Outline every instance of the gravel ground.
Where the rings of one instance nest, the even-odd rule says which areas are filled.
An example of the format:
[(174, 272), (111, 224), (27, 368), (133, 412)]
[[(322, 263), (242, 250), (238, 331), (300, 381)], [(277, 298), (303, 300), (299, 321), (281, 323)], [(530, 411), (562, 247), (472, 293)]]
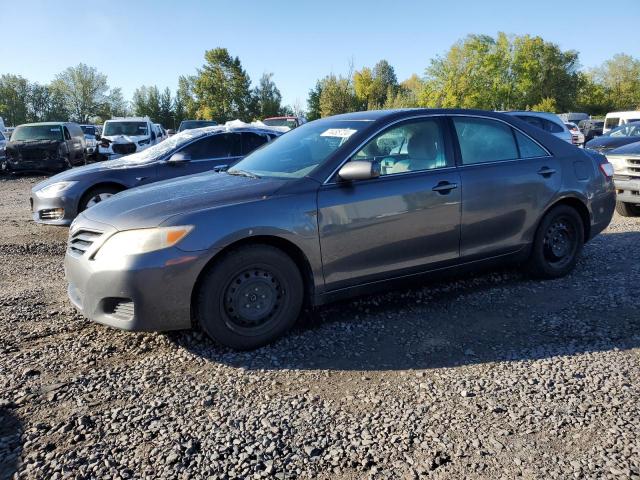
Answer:
[(90, 323), (75, 313), (66, 299), (62, 265), (67, 229), (37, 226), (29, 220), (28, 191), (37, 178), (0, 179), (0, 478), (321, 478), (330, 479), (381, 478), (640, 478), (640, 265), (639, 260), (640, 220), (615, 217), (609, 229), (589, 244), (575, 272), (567, 278), (546, 282), (530, 281), (512, 269), (421, 285), (326, 307), (304, 318), (300, 326), (277, 344), (244, 354), (219, 348), (195, 331), (164, 334), (126, 333)]

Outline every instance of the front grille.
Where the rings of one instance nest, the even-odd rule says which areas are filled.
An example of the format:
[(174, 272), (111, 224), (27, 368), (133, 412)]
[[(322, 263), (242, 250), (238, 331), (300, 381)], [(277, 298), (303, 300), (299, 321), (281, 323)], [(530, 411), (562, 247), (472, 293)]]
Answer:
[(114, 153), (121, 154), (125, 155), (133, 153), (136, 151), (136, 145), (133, 143), (116, 143), (112, 144), (112, 149)]
[(102, 232), (91, 230), (83, 230), (81, 229), (71, 234), (68, 245), (68, 252), (75, 256), (82, 256), (102, 234)]
[(64, 208), (55, 208), (53, 209), (46, 209), (39, 211), (39, 216), (41, 220), (58, 220), (64, 217)]
[(134, 302), (129, 298), (117, 298), (112, 297), (103, 299), (103, 306), (104, 312), (120, 320), (129, 321), (133, 319), (135, 312)]
[(51, 152), (45, 150), (37, 149), (26, 149), (21, 151), (21, 160), (26, 161), (39, 161), (48, 159), (51, 155)]

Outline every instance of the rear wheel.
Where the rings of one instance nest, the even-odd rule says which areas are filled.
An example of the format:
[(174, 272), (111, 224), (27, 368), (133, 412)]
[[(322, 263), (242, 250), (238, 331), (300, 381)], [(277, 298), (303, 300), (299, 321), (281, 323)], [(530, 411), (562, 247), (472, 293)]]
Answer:
[(584, 226), (581, 216), (574, 208), (564, 205), (560, 205), (549, 211), (542, 220), (536, 233), (529, 260), (526, 265), (527, 271), (533, 276), (539, 278), (557, 278), (566, 275), (575, 267), (584, 243)]
[(96, 205), (101, 202), (120, 192), (122, 189), (112, 186), (104, 185), (106, 186), (98, 186), (88, 191), (82, 198), (79, 204), (78, 212), (81, 212), (91, 207)]
[(203, 330), (213, 339), (223, 345), (242, 350), (257, 348), (273, 341), (286, 332), (296, 321), (300, 313), (304, 294), (302, 277), (298, 268), (291, 258), (281, 250), (268, 245), (252, 245), (239, 248), (230, 252), (220, 259), (205, 275), (201, 283), (196, 300), (196, 317)]
[(615, 208), (617, 213), (622, 216), (629, 217), (636, 217), (640, 216), (640, 205), (633, 204), (625, 202), (616, 201), (616, 206)]

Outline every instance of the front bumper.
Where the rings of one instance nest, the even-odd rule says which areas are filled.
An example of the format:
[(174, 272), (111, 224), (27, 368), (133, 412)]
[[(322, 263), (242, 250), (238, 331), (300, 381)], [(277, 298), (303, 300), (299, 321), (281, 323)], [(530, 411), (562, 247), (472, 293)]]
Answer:
[(17, 159), (12, 156), (6, 155), (2, 168), (9, 172), (29, 172), (33, 171), (38, 172), (55, 172), (67, 169), (67, 165), (63, 157), (53, 155), (36, 160), (31, 160)]
[(37, 192), (32, 190), (30, 198), (30, 204), (33, 221), (37, 223), (66, 226), (70, 225), (73, 220), (77, 215), (78, 199), (72, 192), (66, 191), (64, 195), (58, 197), (46, 198), (40, 197)]
[(116, 229), (108, 225), (91, 222), (83, 218), (81, 227), (75, 226), (70, 238), (70, 248), (75, 237), (85, 231), (93, 233), (93, 242), (83, 254), (68, 248), (65, 258), (65, 273), (68, 284), (68, 296), (76, 308), (90, 320), (116, 328), (133, 331), (165, 331), (191, 328), (191, 295), (199, 274), (212, 256), (207, 251), (186, 252), (173, 248), (108, 261), (92, 259), (95, 253), (108, 237), (115, 233)]
[(616, 178), (614, 175), (614, 184), (615, 182), (617, 200), (621, 202), (635, 204), (640, 204), (640, 177), (620, 178)]

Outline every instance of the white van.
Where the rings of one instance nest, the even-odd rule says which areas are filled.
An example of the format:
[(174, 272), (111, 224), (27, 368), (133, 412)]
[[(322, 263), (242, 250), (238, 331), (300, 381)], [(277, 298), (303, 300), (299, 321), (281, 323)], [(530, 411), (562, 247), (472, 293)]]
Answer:
[(121, 117), (105, 121), (99, 145), (99, 154), (109, 159), (115, 159), (127, 155), (141, 151), (156, 144), (158, 140), (155, 126), (148, 117)]
[(631, 122), (640, 121), (640, 111), (623, 111), (621, 112), (611, 112), (606, 114), (603, 130), (604, 135), (612, 129), (617, 127)]

